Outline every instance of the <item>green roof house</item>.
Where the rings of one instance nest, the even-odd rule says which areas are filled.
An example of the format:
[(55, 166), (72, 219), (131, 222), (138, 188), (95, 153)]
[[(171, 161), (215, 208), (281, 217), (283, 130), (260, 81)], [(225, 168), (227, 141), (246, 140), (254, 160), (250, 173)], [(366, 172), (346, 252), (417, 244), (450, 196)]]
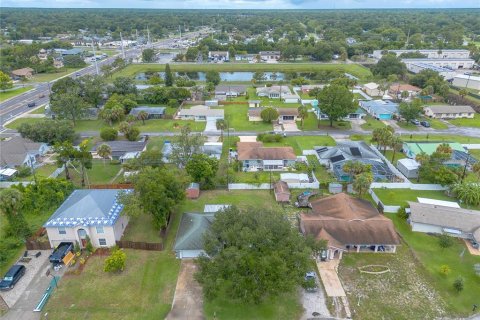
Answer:
[(183, 214), (177, 234), (174, 248), (177, 258), (181, 259), (190, 258), (196, 258), (205, 253), (203, 245), (203, 236), (206, 231), (208, 231), (215, 217), (215, 212), (211, 212), (207, 213), (185, 213)]
[(465, 152), (464, 147), (460, 144), (455, 142), (451, 143), (445, 142), (405, 142), (403, 145), (403, 150), (405, 154), (408, 158), (415, 159), (417, 154), (424, 152), (428, 155), (432, 155), (436, 150), (438, 146), (444, 143), (448, 144), (452, 149), (461, 152)]

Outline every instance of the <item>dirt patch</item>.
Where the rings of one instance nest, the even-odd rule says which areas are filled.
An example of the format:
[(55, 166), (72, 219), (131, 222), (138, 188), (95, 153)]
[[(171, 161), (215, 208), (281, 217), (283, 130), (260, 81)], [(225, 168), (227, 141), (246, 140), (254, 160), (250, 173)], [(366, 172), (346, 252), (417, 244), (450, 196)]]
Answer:
[[(434, 319), (445, 315), (445, 303), (430, 284), (407, 246), (403, 244), (397, 248), (397, 254), (361, 253), (357, 254), (351, 253), (345, 255), (339, 267), (339, 275), (349, 300), (353, 315), (357, 319)], [(390, 269), (391, 272), (373, 275), (359, 272), (358, 268), (370, 264), (380, 264)]]
[(201, 287), (198, 282), (193, 278), (196, 271), (196, 266), (194, 260), (182, 260), (180, 268), (180, 271), (177, 282), (172, 309), (166, 318), (168, 320), (186, 319), (193, 320), (201, 320), (205, 319), (203, 312), (203, 296)]

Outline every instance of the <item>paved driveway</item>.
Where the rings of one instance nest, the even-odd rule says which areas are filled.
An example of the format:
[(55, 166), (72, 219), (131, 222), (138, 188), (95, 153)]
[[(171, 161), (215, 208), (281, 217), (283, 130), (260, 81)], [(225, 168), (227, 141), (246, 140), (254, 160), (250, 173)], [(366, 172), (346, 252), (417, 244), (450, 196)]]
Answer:
[(216, 123), (217, 120), (215, 119), (207, 119), (206, 124), (206, 126), (204, 132), (219, 132), (219, 130), (217, 130)]
[(196, 271), (196, 266), (193, 260), (182, 259), (180, 271), (177, 282), (172, 309), (165, 319), (170, 320), (202, 320), (206, 318), (203, 315), (203, 298), (201, 286), (198, 283), (193, 276)]
[(285, 132), (290, 132), (301, 131), (298, 128), (296, 123), (294, 122), (290, 122), (292, 123), (284, 123), (283, 126)]
[[(1, 294), (11, 309), (2, 317), (0, 319), (5, 320), (15, 320), (19, 319), (26, 320), (35, 320), (40, 319), (42, 312), (33, 312), (33, 311), (41, 299), (45, 291), (53, 278), (50, 276), (46, 276), (46, 271), (52, 267), (48, 260), (50, 250), (41, 250), (42, 254), (39, 258), (32, 257), (32, 260), (26, 264), (27, 271), (24, 277), (20, 280), (15, 288), (5, 293)], [(51, 270), (51, 275), (61, 276), (66, 268), (63, 268), (57, 272)], [(36, 251), (28, 251), (31, 253), (38, 252)]]

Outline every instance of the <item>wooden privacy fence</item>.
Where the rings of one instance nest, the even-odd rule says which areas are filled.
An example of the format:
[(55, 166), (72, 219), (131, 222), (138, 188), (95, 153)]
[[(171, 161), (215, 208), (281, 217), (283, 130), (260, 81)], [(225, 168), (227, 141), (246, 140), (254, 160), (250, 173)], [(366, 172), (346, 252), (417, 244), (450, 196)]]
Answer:
[(116, 241), (116, 245), (120, 248), (131, 249), (143, 250), (154, 251), (162, 251), (163, 249), (163, 243), (158, 243), (138, 242), (123, 240), (119, 240), (121, 241)]
[(49, 241), (28, 240), (27, 240), (26, 243), (26, 249), (29, 250), (47, 250), (51, 249), (51, 247)]
[(89, 189), (133, 189), (133, 184), (93, 184), (88, 186)]

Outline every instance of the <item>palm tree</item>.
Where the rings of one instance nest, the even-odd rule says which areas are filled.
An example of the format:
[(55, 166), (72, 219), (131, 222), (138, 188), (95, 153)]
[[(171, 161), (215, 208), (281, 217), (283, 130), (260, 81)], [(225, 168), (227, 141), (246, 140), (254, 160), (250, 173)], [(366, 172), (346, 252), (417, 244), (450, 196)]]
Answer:
[(301, 119), (301, 124), (303, 130), (304, 122), (304, 121), (307, 117), (308, 119), (308, 110), (306, 106), (303, 105), (298, 108), (298, 114)]
[(141, 120), (142, 120), (142, 124), (145, 125), (145, 120), (147, 120), (149, 116), (149, 114), (145, 111), (140, 111), (137, 116), (138, 119)]
[(109, 158), (110, 158), (112, 151), (111, 147), (107, 144), (103, 143), (97, 149), (97, 153), (101, 158), (102, 156), (104, 165), (105, 167), (105, 160)]
[(217, 130), (221, 130), (221, 138), (223, 142), (223, 131), (225, 130), (226, 126), (226, 121), (223, 119), (217, 119), (216, 124), (216, 128)]
[(57, 143), (53, 148), (54, 152), (57, 154), (56, 158), (56, 162), (59, 168), (60, 167), (64, 167), (65, 174), (66, 180), (70, 180), (71, 179), (68, 167), (69, 162), (74, 159), (75, 148), (73, 146), (71, 142), (67, 141), (66, 141), (62, 143)]
[(369, 189), (371, 184), (373, 181), (373, 176), (371, 172), (365, 172), (356, 176), (355, 180), (353, 183), (353, 189), (357, 192), (359, 197), (360, 197)]
[(393, 152), (393, 153), (391, 161), (393, 163), (395, 158), (396, 152), (401, 150), (403, 143), (402, 139), (398, 136), (393, 136), (390, 141), (390, 147), (392, 148)]
[(461, 97), (465, 97), (468, 93), (469, 92), (465, 89), (461, 89), (460, 91), (459, 89), (459, 94)]
[[(417, 154), (415, 159), (421, 166), (422, 167), (426, 165), (430, 160), (430, 156), (424, 152), (420, 152), (422, 153)], [(420, 174), (421, 170), (419, 170), (418, 179), (417, 177), (417, 182), (420, 181)]]
[(457, 198), (461, 200), (468, 205), (477, 206), (480, 204), (480, 186), (476, 183), (457, 183), (451, 187), (451, 189), (455, 194)]

